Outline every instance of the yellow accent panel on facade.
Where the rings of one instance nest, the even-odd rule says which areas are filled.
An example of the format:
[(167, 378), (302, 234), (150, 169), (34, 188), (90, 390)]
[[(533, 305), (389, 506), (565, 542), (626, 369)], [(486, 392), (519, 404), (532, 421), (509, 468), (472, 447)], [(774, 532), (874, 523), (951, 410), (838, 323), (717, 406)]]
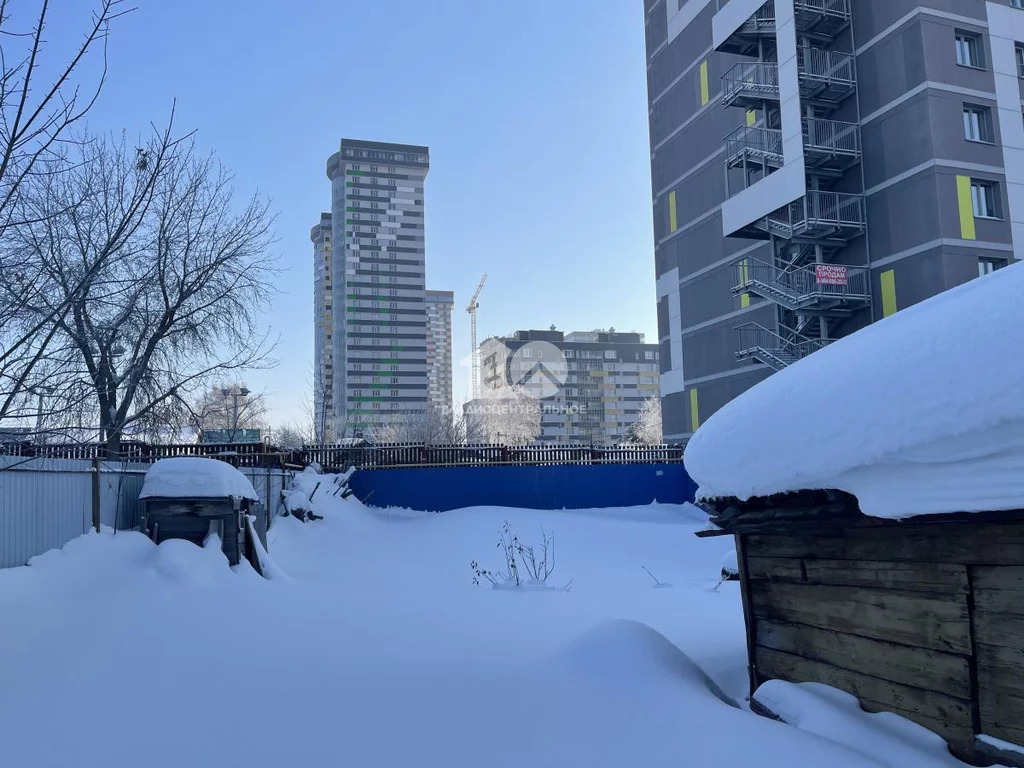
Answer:
[(607, 371), (599, 370), (593, 370), (589, 372), (591, 377), (603, 377), (608, 375)]
[(746, 126), (754, 126), (757, 118), (756, 114), (756, 110), (748, 110), (746, 113)]
[(897, 300), (896, 295), (894, 271), (890, 269), (880, 274), (881, 287), (882, 307), (883, 317), (887, 317), (897, 312)]
[[(747, 259), (743, 259), (740, 263), (740, 284), (746, 284), (749, 279), (749, 269)], [(741, 308), (747, 308), (750, 304), (750, 297), (748, 293), (744, 293), (740, 295), (740, 304)]]
[(674, 232), (678, 229), (676, 200), (676, 195), (675, 191), (670, 191), (668, 200), (669, 218), (670, 232)]
[(741, 308), (748, 308), (750, 304), (749, 294), (745, 293), (740, 295), (740, 304)]
[(709, 98), (708, 60), (704, 60), (700, 66), (700, 90), (701, 104), (702, 106), (708, 104)]
[(690, 390), (690, 408), (691, 432), (696, 432), (700, 425), (699, 414), (698, 391), (695, 387)]
[(962, 239), (975, 240), (976, 236), (974, 213), (971, 190), (971, 181), (969, 176), (958, 175), (956, 177), (958, 204)]

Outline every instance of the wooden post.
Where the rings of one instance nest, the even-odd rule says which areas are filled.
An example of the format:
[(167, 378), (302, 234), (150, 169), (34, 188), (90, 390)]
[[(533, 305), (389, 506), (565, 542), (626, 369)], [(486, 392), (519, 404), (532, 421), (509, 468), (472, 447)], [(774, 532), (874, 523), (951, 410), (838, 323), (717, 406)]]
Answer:
[(97, 534), (100, 530), (101, 524), (101, 505), (100, 480), (101, 460), (94, 455), (92, 463), (92, 524)]

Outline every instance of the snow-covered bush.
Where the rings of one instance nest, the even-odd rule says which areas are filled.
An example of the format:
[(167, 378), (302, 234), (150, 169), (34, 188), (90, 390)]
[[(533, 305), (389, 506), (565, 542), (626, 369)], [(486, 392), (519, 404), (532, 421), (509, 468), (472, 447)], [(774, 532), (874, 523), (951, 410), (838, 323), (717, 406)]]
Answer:
[[(522, 543), (512, 531), (509, 523), (505, 520), (496, 547), (501, 550), (504, 558), (504, 568), (499, 571), (484, 568), (475, 560), (470, 563), (473, 573), (473, 585), (480, 585), (483, 579), (491, 583), (492, 588), (500, 589), (533, 588), (548, 588), (547, 581), (554, 571), (555, 565), (555, 542), (553, 534), (550, 536), (541, 528), (542, 539), (539, 549), (532, 545)], [(560, 589), (569, 590), (571, 581)]]

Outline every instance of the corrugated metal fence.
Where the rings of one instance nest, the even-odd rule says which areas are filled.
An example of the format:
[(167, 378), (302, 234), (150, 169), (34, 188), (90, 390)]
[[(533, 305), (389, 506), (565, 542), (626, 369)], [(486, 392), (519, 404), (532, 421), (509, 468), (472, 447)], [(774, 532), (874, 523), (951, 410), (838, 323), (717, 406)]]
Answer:
[[(23, 565), (32, 557), (64, 544), (91, 529), (96, 524), (123, 529), (138, 527), (141, 509), (138, 498), (149, 463), (0, 456), (0, 568)], [(291, 475), (287, 470), (265, 467), (239, 467), (251, 480), (271, 519), (281, 511), (281, 493)]]

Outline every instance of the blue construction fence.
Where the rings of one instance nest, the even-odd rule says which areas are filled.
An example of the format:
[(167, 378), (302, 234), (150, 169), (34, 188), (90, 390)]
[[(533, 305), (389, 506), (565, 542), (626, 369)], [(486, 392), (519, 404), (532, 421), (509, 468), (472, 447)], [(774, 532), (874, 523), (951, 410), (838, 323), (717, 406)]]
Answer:
[(407, 508), (424, 511), (442, 511), (475, 506), (500, 506), (539, 509), (580, 509), (645, 505), (654, 502), (675, 504), (695, 501), (696, 486), (681, 462), (669, 463), (598, 464), (592, 465), (461, 466), (360, 469), (350, 478), (350, 485), (357, 499), (371, 506)]

